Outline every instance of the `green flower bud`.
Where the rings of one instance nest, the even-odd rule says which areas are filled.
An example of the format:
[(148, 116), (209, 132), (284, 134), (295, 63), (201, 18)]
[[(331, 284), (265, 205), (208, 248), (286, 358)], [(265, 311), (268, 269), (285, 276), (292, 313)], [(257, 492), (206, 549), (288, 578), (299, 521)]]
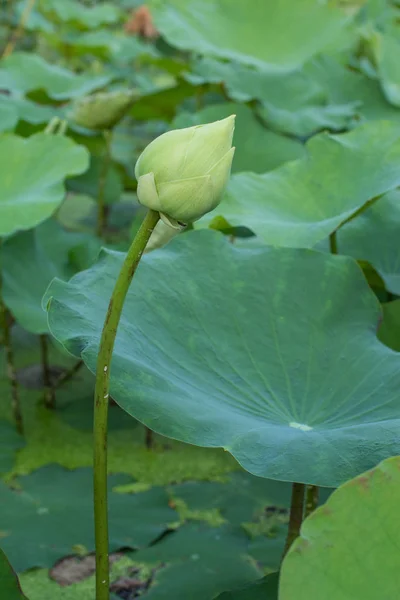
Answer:
[(125, 115), (134, 102), (136, 96), (136, 92), (121, 90), (112, 92), (103, 92), (83, 97), (77, 100), (73, 105), (72, 111), (70, 112), (69, 117), (76, 124), (88, 129), (97, 130), (103, 130), (110, 129), (116, 125)]
[(195, 221), (214, 209), (219, 203), (230, 174), (234, 151), (232, 144), (235, 116), (233, 115), (225, 119), (208, 124), (168, 132), (157, 138), (147, 146), (136, 163), (135, 174), (138, 181), (137, 193), (139, 202), (145, 206), (159, 212), (163, 220), (174, 228)]

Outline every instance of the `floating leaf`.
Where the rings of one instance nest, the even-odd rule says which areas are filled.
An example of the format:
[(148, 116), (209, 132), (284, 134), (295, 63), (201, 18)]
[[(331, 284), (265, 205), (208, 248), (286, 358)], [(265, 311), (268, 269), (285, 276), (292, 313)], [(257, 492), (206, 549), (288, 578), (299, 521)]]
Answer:
[(244, 105), (232, 103), (225, 103), (210, 106), (192, 115), (187, 113), (178, 116), (172, 124), (172, 128), (180, 128), (207, 123), (236, 114), (235, 129), (233, 143), (236, 148), (232, 168), (233, 172), (244, 171), (250, 171), (261, 173), (271, 170), (287, 162), (303, 156), (304, 148), (302, 144), (296, 141), (280, 135), (269, 130), (261, 124), (250, 108)]
[[(252, 474), (268, 478), (334, 487), (384, 458), (400, 451), (398, 393), (400, 382), (400, 357), (375, 339), (380, 307), (356, 262), (351, 258), (304, 250), (259, 247), (236, 248), (217, 232), (197, 231), (178, 236), (162, 249), (145, 255), (124, 309), (113, 356), (110, 393), (125, 410), (159, 433), (196, 445), (225, 448)], [(90, 370), (95, 373), (100, 335), (111, 292), (125, 255), (104, 251), (97, 265), (66, 283), (55, 280), (48, 290), (50, 331), (72, 354), (81, 355)]]
[(111, 79), (111, 75), (78, 75), (62, 67), (47, 63), (40, 55), (21, 52), (16, 52), (2, 61), (0, 71), (0, 88), (15, 92), (25, 93), (44, 90), (51, 99), (63, 100), (77, 97), (89, 93), (106, 85)]
[(398, 510), (400, 499), (400, 459), (396, 457), (386, 460), (370, 471), (346, 483), (333, 493), (326, 505), (318, 509), (303, 523), (300, 536), (294, 543), (283, 563), (280, 581), (279, 600), (308, 600), (312, 598), (322, 598), (338, 600), (358, 599), (369, 600), (396, 598), (398, 594), (400, 561), (398, 542), (400, 535), (400, 518)]
[[(57, 466), (51, 465), (19, 479), (23, 491), (12, 491), (3, 484), (0, 484), (2, 546), (8, 554), (11, 563), (18, 572), (33, 567), (50, 567), (60, 558), (74, 553), (74, 547), (81, 545), (89, 552), (94, 550), (92, 469), (83, 469), (68, 471)], [(153, 488), (148, 491), (130, 495), (110, 492), (110, 551), (125, 547), (135, 548), (145, 546), (154, 540), (167, 529), (167, 523), (178, 520), (177, 513), (168, 506), (168, 496), (162, 488)], [(127, 482), (131, 478), (120, 475), (114, 475), (109, 477), (110, 488)]]
[(157, 566), (154, 579), (146, 596), (149, 600), (160, 600), (166, 598), (189, 598), (193, 600), (211, 600), (223, 590), (241, 586), (260, 578), (261, 572), (246, 552), (248, 540), (244, 533), (227, 527), (217, 528), (188, 524), (162, 540), (152, 547), (136, 552), (132, 557), (136, 563)]
[(251, 584), (240, 590), (228, 592), (226, 592), (218, 596), (217, 600), (277, 600), (278, 596), (278, 583), (279, 577), (278, 573), (274, 573), (267, 576), (253, 584)]
[(63, 181), (67, 176), (82, 173), (88, 166), (88, 153), (85, 148), (76, 144), (70, 139), (64, 136), (39, 133), (25, 139), (12, 135), (4, 135), (0, 137), (0, 178), (2, 182), (0, 194), (0, 236), (9, 235), (19, 230), (31, 229), (49, 217), (60, 204), (64, 195), (64, 188)]
[(337, 37), (348, 20), (342, 11), (312, 0), (299, 0), (295, 3), (290, 0), (280, 0), (279, 5), (273, 0), (254, 0), (248, 5), (239, 0), (152, 0), (151, 5), (156, 27), (170, 44), (184, 50), (191, 50), (199, 54), (227, 58), (254, 65), (270, 71), (290, 71), (298, 67)]
[(205, 225), (218, 215), (223, 215), (232, 226), (244, 225), (269, 244), (292, 247), (310, 247), (325, 238), (351, 215), (369, 200), (400, 185), (400, 126), (394, 123), (382, 122), (370, 122), (346, 134), (340, 135), (319, 134), (310, 139), (306, 146), (308, 153), (304, 158), (289, 163), (272, 172), (261, 175), (250, 173), (235, 175), (230, 181), (224, 200), (217, 208), (199, 222)]
[(71, 258), (71, 254), (76, 247), (80, 247), (81, 255), (84, 256), (84, 246), (88, 247), (88, 251), (86, 264), (79, 265), (83, 268), (90, 266), (91, 262), (96, 258), (100, 245), (99, 241), (85, 234), (78, 234), (66, 231), (54, 221), (49, 220), (33, 230), (18, 233), (5, 241), (2, 248), (3, 268), (3, 296), (6, 304), (16, 319), (27, 331), (37, 334), (42, 334), (48, 331), (46, 313), (42, 310), (41, 303), (42, 298), (51, 280), (55, 277), (67, 279), (73, 275), (78, 269), (74, 268)]
[(393, 190), (380, 199), (350, 222), (340, 229), (337, 235), (338, 248), (339, 252), (367, 261), (373, 266), (382, 278), (388, 291), (400, 295), (400, 245), (398, 244), (400, 227), (400, 190)]
[(0, 582), (1, 592), (5, 600), (27, 600), (22, 591), (17, 577), (8, 561), (6, 556), (0, 548)]

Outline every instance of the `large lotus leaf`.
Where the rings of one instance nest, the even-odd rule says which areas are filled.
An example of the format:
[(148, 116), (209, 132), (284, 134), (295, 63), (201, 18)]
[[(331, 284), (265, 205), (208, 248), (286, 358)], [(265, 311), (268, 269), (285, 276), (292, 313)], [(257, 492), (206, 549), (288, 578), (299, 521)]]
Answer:
[(233, 103), (211, 105), (193, 114), (183, 113), (175, 119), (172, 128), (178, 128), (211, 122), (236, 113), (236, 122), (233, 143), (236, 148), (232, 168), (233, 172), (248, 171), (263, 173), (304, 155), (304, 147), (301, 143), (270, 131), (262, 125), (250, 108), (244, 105)]
[(383, 319), (378, 332), (378, 336), (381, 341), (389, 347), (398, 352), (400, 352), (400, 299), (394, 301), (382, 304), (383, 314)]
[(253, 99), (259, 100), (262, 104), (262, 115), (265, 121), (276, 129), (291, 134), (299, 136), (307, 136), (321, 129), (342, 130), (349, 125), (356, 114), (357, 103), (332, 103), (330, 96), (329, 89), (304, 70), (297, 70), (290, 73), (278, 74), (257, 70), (235, 62), (224, 62), (204, 57), (194, 64), (192, 72), (185, 74), (186, 79), (195, 84), (200, 84), (206, 82), (223, 83), (229, 96), (239, 102), (246, 102)]
[(79, 146), (70, 139), (60, 135), (52, 135), (44, 133), (39, 133), (27, 139), (5, 134), (0, 139), (0, 177), (1, 181), (0, 200), (0, 236), (9, 235), (19, 230), (31, 229), (49, 217), (60, 204), (64, 196), (64, 187), (63, 180), (69, 175), (74, 175), (84, 172), (88, 166), (89, 153), (83, 146)]
[(117, 7), (112, 4), (107, 2), (90, 7), (82, 6), (82, 3), (75, 0), (42, 0), (41, 5), (41, 9), (45, 14), (63, 23), (78, 27), (85, 29), (95, 29), (102, 25), (108, 25), (117, 23), (121, 17), (121, 12)]
[(246, 173), (236, 175), (231, 179), (223, 202), (199, 222), (206, 225), (218, 215), (223, 215), (232, 226), (244, 225), (269, 244), (292, 247), (311, 247), (325, 238), (345, 220), (369, 200), (400, 185), (400, 125), (387, 122), (371, 122), (359, 127), (347, 134), (339, 135), (320, 134), (310, 139), (306, 146), (308, 153), (302, 158), (284, 165), (272, 172), (261, 175)]
[(400, 190), (393, 190), (380, 199), (362, 213), (339, 230), (337, 237), (339, 252), (370, 262), (382, 278), (388, 290), (393, 293), (400, 295), (400, 247), (399, 243), (400, 219)]
[[(96, 258), (100, 245), (98, 240), (86, 234), (68, 232), (54, 221), (49, 220), (32, 230), (19, 232), (5, 241), (1, 250), (2, 261), (3, 291), (4, 301), (16, 319), (18, 323), (31, 333), (42, 334), (48, 331), (46, 315), (42, 309), (41, 304), (42, 297), (53, 277), (68, 279), (78, 270), (72, 262), (72, 254), (75, 248), (79, 248), (81, 254), (87, 258), (86, 264), (78, 265), (84, 268), (90, 266), (91, 262)], [(87, 252), (83, 251), (85, 247), (89, 248)]]
[(279, 593), (279, 600), (308, 600), (312, 598), (323, 598), (327, 600), (360, 600), (393, 599), (398, 598), (400, 561), (399, 545), (400, 533), (400, 518), (398, 507), (400, 500), (400, 461), (399, 456), (386, 460), (370, 471), (346, 483), (334, 492), (324, 507), (318, 509), (302, 524), (301, 533), (284, 560), (281, 573)]
[(0, 587), (2, 595), (5, 600), (27, 600), (22, 591), (17, 577), (8, 561), (6, 556), (0, 547)]
[[(74, 546), (84, 546), (89, 553), (94, 549), (92, 469), (79, 469), (71, 472), (53, 464), (19, 479), (23, 491), (13, 491), (3, 484), (0, 484), (0, 501), (1, 505), (0, 524), (2, 547), (9, 557), (11, 563), (18, 572), (33, 567), (50, 567), (60, 558), (74, 553)], [(178, 514), (168, 506), (168, 496), (162, 488), (152, 488), (147, 491), (135, 494), (119, 494), (111, 491), (109, 495), (110, 523), (110, 551), (125, 547), (136, 548), (145, 546), (157, 538), (167, 529), (167, 525), (178, 520)], [(122, 475), (109, 476), (109, 489), (127, 482), (130, 479)]]
[(243, 586), (260, 578), (263, 574), (247, 553), (248, 539), (244, 533), (226, 526), (219, 528), (188, 524), (151, 547), (140, 550), (131, 556), (136, 563), (157, 567), (154, 579), (145, 597), (152, 600), (187, 598), (194, 600), (211, 600), (224, 590)]
[[(298, 481), (333, 487), (400, 450), (398, 390), (400, 383), (400, 357), (375, 339), (380, 307), (356, 262), (351, 258), (305, 250), (259, 247), (237, 248), (215, 231), (197, 231), (178, 236), (163, 249), (146, 254), (127, 299), (116, 342), (111, 373), (111, 395), (125, 410), (159, 433), (196, 445), (226, 448), (248, 471), (256, 475), (277, 480)], [(97, 265), (66, 283), (55, 280), (48, 289), (50, 331), (72, 354), (81, 355), (91, 371), (95, 372), (99, 339), (111, 291), (125, 255), (104, 250)]]
[(22, 438), (17, 432), (14, 424), (3, 420), (0, 420), (0, 476), (8, 472), (12, 469), (15, 452), (24, 445)]
[(192, 50), (199, 54), (227, 58), (250, 64), (273, 71), (286, 71), (293, 70), (319, 51), (337, 36), (348, 20), (344, 13), (323, 3), (317, 3), (313, 0), (299, 0), (295, 3), (291, 0), (251, 0), (245, 3), (240, 0), (153, 0), (150, 4), (157, 28), (170, 44), (184, 50)]
[(38, 55), (21, 52), (17, 52), (2, 60), (0, 72), (0, 88), (15, 92), (26, 93), (34, 91), (44, 90), (51, 99), (63, 100), (77, 97), (89, 93), (106, 85), (111, 79), (111, 75), (78, 75), (64, 68), (47, 62)]
[(278, 573), (273, 573), (256, 582), (237, 591), (225, 592), (218, 597), (217, 600), (277, 600), (278, 596), (278, 582), (279, 578)]

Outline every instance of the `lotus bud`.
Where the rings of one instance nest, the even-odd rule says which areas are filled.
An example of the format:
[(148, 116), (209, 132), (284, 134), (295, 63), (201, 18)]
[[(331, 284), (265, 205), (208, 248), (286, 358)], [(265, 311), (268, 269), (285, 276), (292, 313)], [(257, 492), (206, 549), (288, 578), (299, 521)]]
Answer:
[(235, 116), (233, 115), (228, 118), (211, 123), (168, 132), (158, 137), (146, 147), (136, 163), (135, 172), (138, 183), (137, 193), (139, 202), (143, 205), (158, 212), (165, 223), (175, 228), (179, 228), (198, 219), (215, 208), (219, 203), (229, 178), (234, 152), (232, 145)]
[(116, 125), (125, 115), (135, 100), (136, 93), (132, 91), (121, 90), (112, 92), (103, 92), (94, 94), (81, 98), (75, 102), (71, 111), (69, 117), (74, 123), (88, 129), (97, 130), (103, 130), (110, 129)]

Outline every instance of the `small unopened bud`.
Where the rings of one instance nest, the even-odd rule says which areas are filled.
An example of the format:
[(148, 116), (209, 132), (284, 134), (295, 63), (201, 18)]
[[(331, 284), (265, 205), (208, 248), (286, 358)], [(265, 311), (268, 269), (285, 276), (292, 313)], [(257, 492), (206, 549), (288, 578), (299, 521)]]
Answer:
[(125, 115), (134, 102), (136, 95), (133, 91), (120, 90), (122, 91), (104, 92), (94, 94), (81, 98), (75, 102), (69, 115), (70, 120), (84, 128), (95, 130), (103, 130), (110, 129), (116, 125)]
[(232, 145), (235, 116), (233, 115), (225, 119), (212, 123), (168, 132), (157, 138), (147, 146), (136, 163), (135, 174), (138, 181), (137, 197), (141, 204), (160, 213), (162, 219), (170, 226), (179, 228), (198, 219), (215, 208), (219, 203), (229, 178), (234, 152)]

